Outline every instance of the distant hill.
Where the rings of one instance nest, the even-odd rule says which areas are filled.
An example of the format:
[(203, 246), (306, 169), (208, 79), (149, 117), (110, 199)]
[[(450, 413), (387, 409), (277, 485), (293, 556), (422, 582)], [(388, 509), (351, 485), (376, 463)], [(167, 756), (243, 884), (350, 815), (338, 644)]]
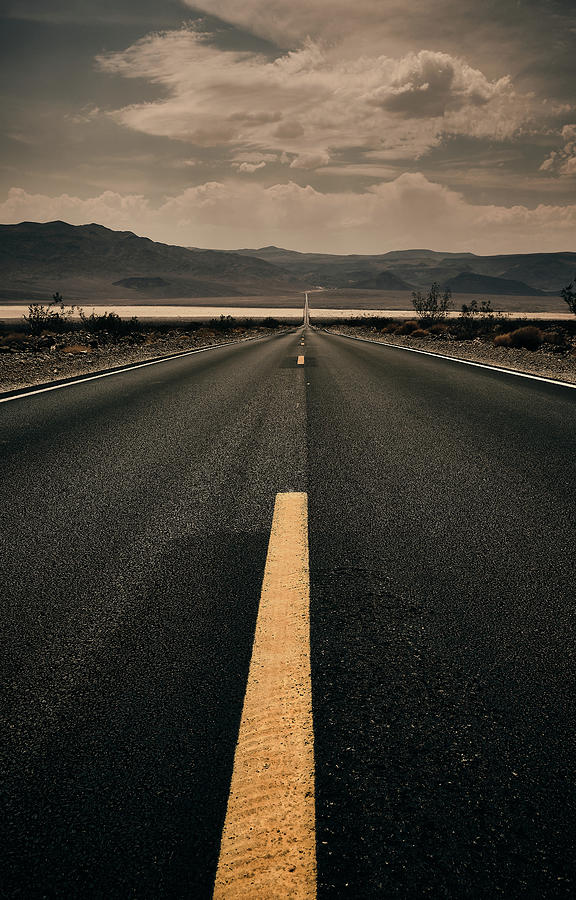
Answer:
[(181, 297), (207, 297), (278, 294), (301, 290), (308, 286), (299, 277), (259, 258), (222, 251), (188, 249), (155, 242), (128, 232), (117, 232), (97, 224), (77, 226), (57, 221), (48, 223), (25, 222), (18, 225), (0, 225), (0, 296), (7, 298), (38, 299), (51, 296), (56, 289), (68, 300), (106, 300), (133, 296), (138, 300), (147, 298), (160, 300)]
[(47, 223), (24, 222), (17, 225), (0, 225), (0, 297), (9, 300), (43, 300), (59, 290), (67, 301), (144, 300), (160, 301), (181, 298), (197, 298), (258, 296), (283, 297), (314, 287), (340, 290), (405, 292), (414, 289), (427, 289), (434, 281), (450, 286), (455, 294), (540, 296), (544, 293), (556, 296), (576, 276), (576, 253), (520, 254), (487, 256), (420, 249), (396, 251), (372, 255), (303, 253), (274, 246), (228, 251), (179, 247), (156, 242), (127, 231), (114, 231), (97, 224), (75, 226), (58, 221)]
[[(558, 296), (560, 289), (572, 280), (576, 274), (576, 252), (480, 256), (469, 252), (443, 252), (424, 249), (404, 250), (372, 255), (340, 255), (305, 253), (269, 246), (264, 248), (236, 251), (241, 254), (257, 256), (317, 285), (333, 289), (360, 287), (367, 289), (371, 281), (386, 270), (408, 285), (421, 289), (429, 287), (434, 280), (445, 285), (465, 272), (524, 284), (525, 296), (534, 295), (534, 290)], [(497, 284), (486, 281), (471, 288), (472, 292), (480, 291), (486, 294), (508, 293), (509, 285), (502, 285), (502, 292)], [(460, 281), (462, 293), (471, 292), (464, 286), (473, 282)]]
[(519, 281), (483, 275), (473, 272), (463, 272), (448, 281), (444, 286), (454, 293), (467, 293), (497, 295), (546, 296), (545, 292)]
[(559, 253), (555, 254), (533, 254), (521, 256), (490, 257), (499, 267), (502, 263), (506, 266), (500, 270), (501, 277), (513, 279), (521, 279), (545, 291), (556, 290), (552, 285), (559, 285), (564, 286), (571, 282), (576, 275), (576, 254), (570, 253)]
[(413, 289), (413, 286), (409, 284), (403, 279), (390, 270), (384, 270), (368, 278), (362, 279), (353, 285), (355, 289), (390, 291), (408, 291)]

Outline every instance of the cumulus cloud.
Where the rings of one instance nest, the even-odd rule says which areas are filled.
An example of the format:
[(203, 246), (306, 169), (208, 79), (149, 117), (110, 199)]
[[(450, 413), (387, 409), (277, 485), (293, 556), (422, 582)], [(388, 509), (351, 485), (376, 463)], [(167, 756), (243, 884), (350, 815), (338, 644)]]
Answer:
[(108, 190), (95, 197), (84, 199), (66, 193), (53, 197), (40, 194), (31, 194), (23, 189), (14, 187), (9, 190), (7, 198), (0, 206), (0, 219), (8, 224), (24, 221), (43, 221), (64, 220), (74, 224), (87, 224), (95, 222), (121, 230), (132, 230), (139, 222), (146, 223), (151, 211), (149, 201), (142, 195), (124, 195)]
[(153, 207), (145, 197), (106, 192), (89, 200), (71, 196), (49, 197), (13, 188), (0, 207), (0, 216), (4, 222), (64, 219), (76, 225), (96, 221), (113, 228), (134, 230), (170, 243), (211, 247), (258, 246), (273, 243), (309, 251), (340, 252), (382, 252), (392, 249), (426, 246), (435, 249), (469, 250), (488, 253), (576, 249), (576, 205), (563, 206), (541, 205), (535, 208), (469, 204), (460, 194), (428, 180), (415, 172), (372, 187), (364, 193), (324, 193), (289, 182), (266, 187), (238, 179), (228, 182), (209, 182), (186, 190)]
[(330, 154), (325, 150), (320, 151), (300, 154), (294, 158), (290, 164), (291, 169), (313, 170), (327, 165), (331, 159)]
[(511, 94), (511, 81), (507, 76), (492, 83), (479, 71), (445, 53), (422, 51), (416, 54), (411, 54), (397, 61), (395, 74), (390, 80), (374, 90), (369, 98), (371, 102), (388, 110), (417, 118), (443, 116), (448, 112), (459, 110), (466, 106), (481, 107), (500, 97)]
[(557, 151), (553, 151), (541, 166), (541, 170), (553, 173), (562, 176), (576, 176), (576, 124), (568, 124), (562, 129), (561, 133), (564, 143), (563, 147)]
[(165, 88), (166, 98), (127, 106), (112, 113), (118, 123), (147, 134), (163, 136), (203, 146), (222, 146), (286, 152), (293, 168), (311, 168), (324, 165), (330, 152), (350, 148), (396, 153), (397, 158), (417, 158), (449, 134), (502, 139), (510, 138), (526, 127), (533, 112), (533, 99), (516, 94), (508, 77), (491, 80), (459, 58), (441, 52), (423, 51), (396, 58), (381, 55), (348, 60), (308, 40), (303, 47), (272, 59), (258, 54), (219, 49), (203, 34), (193, 28), (148, 36), (125, 50), (99, 56), (99, 65), (104, 71), (129, 78), (144, 78)]
[(570, 97), (569, 85), (574, 75), (574, 54), (568, 37), (576, 27), (574, 3), (569, 0), (483, 0), (353, 0), (194, 0), (183, 0), (190, 8), (206, 12), (274, 43), (281, 49), (295, 49), (309, 37), (327, 47), (337, 45), (339, 53), (351, 60), (361, 54), (402, 56), (409, 51), (436, 48), (466, 57), (483, 70), (502, 75), (509, 71), (519, 73), (520, 78), (527, 76), (543, 97), (550, 97), (563, 84), (561, 95)]

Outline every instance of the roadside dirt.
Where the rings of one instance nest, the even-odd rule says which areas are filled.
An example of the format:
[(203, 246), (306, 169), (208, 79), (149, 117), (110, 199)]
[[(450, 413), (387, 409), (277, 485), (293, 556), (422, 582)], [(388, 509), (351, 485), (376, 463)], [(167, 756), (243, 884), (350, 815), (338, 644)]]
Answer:
[(262, 328), (235, 330), (220, 334), (209, 329), (200, 329), (190, 332), (171, 332), (164, 334), (138, 336), (138, 342), (131, 336), (116, 343), (98, 343), (91, 335), (77, 332), (51, 339), (38, 338), (25, 344), (21, 337), (0, 345), (0, 392), (32, 386), (142, 361), (164, 355), (275, 333), (274, 329)]
[(327, 326), (327, 331), (376, 341), (397, 346), (412, 348), (496, 366), (564, 381), (568, 383), (576, 383), (576, 347), (572, 346), (565, 350), (556, 350), (544, 343), (536, 350), (519, 349), (511, 347), (496, 347), (491, 339), (457, 340), (431, 335), (423, 337), (414, 337), (410, 335), (396, 335), (384, 334), (376, 329), (341, 326)]

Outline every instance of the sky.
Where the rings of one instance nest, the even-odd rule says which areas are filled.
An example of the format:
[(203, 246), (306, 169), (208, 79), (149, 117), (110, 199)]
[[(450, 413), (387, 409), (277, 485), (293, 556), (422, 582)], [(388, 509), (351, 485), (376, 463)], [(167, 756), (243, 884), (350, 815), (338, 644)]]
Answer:
[(411, 248), (498, 253), (576, 250), (576, 7), (573, 0), (209, 0), (0, 0), (1, 119), (0, 138), (0, 222), (65, 220), (73, 224), (98, 223), (173, 244), (229, 249), (275, 245), (302, 251), (372, 253)]

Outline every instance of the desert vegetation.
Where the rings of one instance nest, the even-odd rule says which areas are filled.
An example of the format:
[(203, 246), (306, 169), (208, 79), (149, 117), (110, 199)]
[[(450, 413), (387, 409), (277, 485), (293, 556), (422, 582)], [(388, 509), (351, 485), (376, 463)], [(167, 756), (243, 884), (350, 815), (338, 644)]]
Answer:
[(19, 322), (0, 322), (0, 391), (63, 378), (208, 345), (273, 333), (285, 327), (278, 319), (268, 317), (260, 320), (222, 316), (204, 321), (180, 322), (155, 320), (153, 324), (136, 318), (124, 319), (112, 312), (86, 313), (79, 307), (67, 305), (60, 294), (55, 294), (50, 303), (29, 305), (28, 312)]
[(224, 315), (204, 321), (177, 322), (157, 320), (153, 324), (141, 321), (136, 317), (124, 319), (114, 312), (97, 313), (93, 310), (88, 316), (81, 306), (66, 304), (61, 294), (57, 292), (48, 303), (32, 303), (20, 322), (0, 322), (0, 353), (3, 348), (38, 350), (48, 347), (76, 344), (86, 350), (102, 345), (111, 345), (122, 342), (136, 344), (147, 343), (170, 335), (174, 337), (232, 335), (240, 335), (246, 332), (278, 329), (282, 327), (281, 321), (269, 316), (263, 319), (241, 318)]
[(412, 291), (412, 304), (419, 319), (422, 326), (430, 326), (442, 321), (447, 317), (448, 313), (452, 306), (452, 295), (449, 289), (442, 291), (438, 283), (434, 282), (426, 293), (419, 291)]
[(504, 348), (514, 348), (535, 351), (541, 348), (555, 352), (571, 352), (576, 338), (576, 322), (566, 321), (540, 321), (509, 317), (494, 311), (488, 305), (472, 313), (464, 306), (462, 313), (458, 316), (424, 327), (422, 322), (416, 319), (397, 319), (382, 317), (359, 316), (336, 320), (325, 320), (322, 324), (330, 329), (342, 327), (348, 330), (392, 337), (398, 336), (407, 339), (423, 339), (432, 345), (441, 341), (456, 343), (482, 343)]
[(568, 285), (561, 290), (561, 296), (562, 298), (568, 306), (571, 312), (576, 316), (576, 275), (574, 280)]
[(83, 314), (76, 320), (58, 315), (57, 320), (51, 312), (49, 317), (32, 315), (32, 322), (28, 315), (23, 322), (0, 322), (0, 353), (6, 354), (15, 351), (40, 352), (46, 350), (58, 350), (74, 346), (76, 352), (86, 352), (105, 347), (110, 349), (122, 345), (147, 345), (168, 340), (180, 340), (210, 338), (234, 339), (239, 337), (276, 330), (286, 327), (279, 320), (269, 317), (261, 320), (222, 316), (217, 319), (181, 323), (167, 320), (158, 320), (153, 323), (140, 321), (136, 318), (123, 319), (114, 313), (92, 313), (88, 316)]

